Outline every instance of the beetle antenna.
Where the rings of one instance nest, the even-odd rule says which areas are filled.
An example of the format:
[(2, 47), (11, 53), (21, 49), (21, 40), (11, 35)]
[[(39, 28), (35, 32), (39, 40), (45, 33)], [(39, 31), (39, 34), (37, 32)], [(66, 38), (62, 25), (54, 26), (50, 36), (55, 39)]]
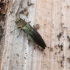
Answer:
[(14, 28), (14, 30), (9, 33), (11, 33), (18, 29), (17, 27), (15, 30)]

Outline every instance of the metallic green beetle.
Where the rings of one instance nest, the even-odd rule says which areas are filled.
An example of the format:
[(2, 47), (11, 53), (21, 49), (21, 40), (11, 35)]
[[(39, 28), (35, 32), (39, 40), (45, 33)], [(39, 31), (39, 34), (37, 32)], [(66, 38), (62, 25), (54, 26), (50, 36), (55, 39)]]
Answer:
[(20, 27), (22, 31), (23, 30), (30, 38), (31, 39), (38, 45), (42, 47), (44, 50), (46, 46), (46, 45), (44, 41), (40, 35), (29, 23), (30, 22), (27, 22), (24, 20), (20, 18), (19, 17), (16, 21), (16, 23), (19, 29)]

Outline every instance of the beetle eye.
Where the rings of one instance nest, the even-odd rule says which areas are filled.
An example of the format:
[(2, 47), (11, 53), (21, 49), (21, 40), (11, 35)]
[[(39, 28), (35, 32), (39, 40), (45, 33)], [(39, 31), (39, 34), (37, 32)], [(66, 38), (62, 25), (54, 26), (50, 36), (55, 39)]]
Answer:
[(19, 27), (17, 28), (22, 28), (20, 27)]

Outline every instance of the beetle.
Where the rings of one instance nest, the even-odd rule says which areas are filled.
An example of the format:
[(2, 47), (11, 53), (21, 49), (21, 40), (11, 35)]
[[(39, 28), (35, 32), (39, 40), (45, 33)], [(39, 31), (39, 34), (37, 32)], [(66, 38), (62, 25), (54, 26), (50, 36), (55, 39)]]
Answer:
[(26, 33), (32, 41), (33, 41), (38, 45), (42, 47), (44, 50), (46, 46), (46, 45), (40, 34), (29, 24), (31, 22), (26, 22), (26, 21), (20, 18), (17, 18), (15, 22), (17, 24), (18, 28), (19, 28), (25, 32), (23, 33)]

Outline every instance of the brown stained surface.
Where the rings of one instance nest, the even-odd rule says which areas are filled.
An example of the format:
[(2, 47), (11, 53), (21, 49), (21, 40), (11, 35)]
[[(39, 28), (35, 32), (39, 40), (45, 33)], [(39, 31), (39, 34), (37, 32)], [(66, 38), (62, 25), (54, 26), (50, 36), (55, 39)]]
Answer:
[[(6, 26), (6, 31), (4, 48), (2, 61), (1, 70), (7, 70), (5, 69), (10, 70), (70, 70), (70, 47), (69, 49), (70, 43), (70, 17), (69, 19), (70, 15), (70, 1), (68, 0), (31, 0), (30, 2), (34, 4), (34, 5), (28, 7), (27, 5), (28, 1), (26, 0), (13, 0), (13, 3), (11, 0), (11, 6), (8, 11), (13, 12), (7, 15)], [(16, 28), (17, 28), (16, 24), (15, 23), (15, 15), (17, 11), (15, 10), (18, 10), (18, 6), (21, 5), (19, 11), (19, 12), (23, 10), (23, 8), (27, 7), (29, 13), (27, 17), (25, 14), (20, 14), (23, 16), (20, 16), (24, 18), (28, 21), (31, 21), (31, 23), (30, 23), (32, 26), (37, 24), (39, 25), (39, 29), (38, 26), (36, 29), (38, 28), (38, 30), (37, 30), (43, 38), (47, 46), (45, 50), (43, 50), (43, 51), (38, 48), (38, 46), (31, 41), (28, 41), (28, 39), (26, 35), (22, 32), (21, 33), (19, 37), (17, 38), (18, 33), (19, 35), (19, 29), (15, 30), (13, 33), (9, 33)]]

